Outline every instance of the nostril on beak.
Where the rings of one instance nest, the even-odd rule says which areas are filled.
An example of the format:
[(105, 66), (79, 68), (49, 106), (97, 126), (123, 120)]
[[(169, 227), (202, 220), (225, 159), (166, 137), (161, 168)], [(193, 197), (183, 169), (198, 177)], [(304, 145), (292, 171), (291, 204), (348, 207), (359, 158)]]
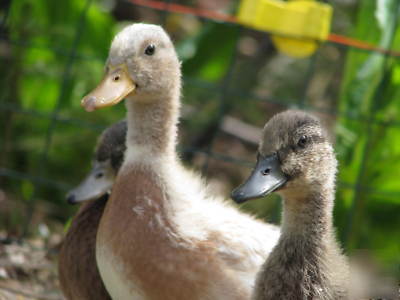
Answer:
[(84, 98), (82, 102), (82, 106), (84, 106), (84, 107), (87, 112), (91, 112), (95, 110), (96, 108), (96, 97), (92, 96), (91, 96)]
[(76, 204), (77, 202), (76, 203), (76, 198), (74, 194), (69, 194), (71, 195), (67, 195), (66, 199), (69, 204)]
[(263, 176), (264, 175), (269, 175), (271, 170), (270, 168), (267, 168), (261, 172)]

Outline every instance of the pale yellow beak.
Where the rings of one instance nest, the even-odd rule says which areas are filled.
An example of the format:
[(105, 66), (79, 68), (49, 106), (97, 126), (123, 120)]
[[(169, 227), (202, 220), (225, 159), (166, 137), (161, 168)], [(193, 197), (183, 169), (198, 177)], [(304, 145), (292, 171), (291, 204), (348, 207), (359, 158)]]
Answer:
[(101, 82), (94, 90), (84, 97), (81, 101), (81, 106), (85, 108), (89, 112), (93, 111), (97, 109), (114, 105), (118, 103), (123, 100), (126, 96), (135, 91), (136, 85), (130, 77), (127, 70), (126, 66), (124, 64), (109, 69), (107, 73)]

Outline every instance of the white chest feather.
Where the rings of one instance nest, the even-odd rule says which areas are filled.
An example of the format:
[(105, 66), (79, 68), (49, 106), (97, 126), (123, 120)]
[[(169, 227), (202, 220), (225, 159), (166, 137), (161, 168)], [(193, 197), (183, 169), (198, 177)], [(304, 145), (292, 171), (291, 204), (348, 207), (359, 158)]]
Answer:
[(96, 258), (100, 274), (107, 290), (113, 299), (120, 300), (128, 300), (132, 299), (139, 300), (145, 300), (146, 298), (143, 293), (139, 286), (136, 286), (134, 280), (128, 280), (123, 276), (124, 272), (124, 266), (114, 254), (108, 249), (106, 245), (98, 244), (96, 248)]

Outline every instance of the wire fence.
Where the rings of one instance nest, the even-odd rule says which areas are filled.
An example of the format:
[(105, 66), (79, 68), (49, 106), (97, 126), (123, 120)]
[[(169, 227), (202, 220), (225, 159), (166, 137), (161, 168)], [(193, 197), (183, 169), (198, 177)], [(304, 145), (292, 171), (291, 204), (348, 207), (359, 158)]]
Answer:
[[(86, 29), (86, 20), (92, 1), (86, 0), (75, 27), (74, 37), (69, 49), (53, 45), (32, 43), (16, 39), (5, 34), (8, 30), (7, 25), (8, 12), (13, 2), (11, 0), (4, 9), (3, 18), (0, 24), (0, 39), (12, 47), (18, 47), (34, 49), (44, 49), (66, 58), (62, 73), (58, 76), (60, 90), (51, 113), (38, 110), (22, 108), (4, 101), (0, 102), (0, 112), (41, 119), (49, 121), (41, 142), (40, 161), (39, 167), (33, 175), (13, 169), (0, 166), (0, 177), (15, 181), (24, 180), (32, 182), (34, 186), (34, 190), (27, 202), (29, 206), (28, 212), (33, 213), (38, 192), (42, 185), (64, 191), (70, 188), (70, 184), (54, 179), (46, 173), (50, 163), (48, 158), (59, 124), (80, 128), (85, 128), (98, 132), (105, 128), (107, 124), (100, 124), (82, 119), (70, 117), (60, 113), (61, 104), (68, 102), (70, 84), (73, 73), (73, 66), (83, 61), (103, 61), (102, 57), (89, 56), (79, 52), (78, 47), (82, 38), (82, 34)], [(235, 108), (235, 103), (230, 102), (231, 96), (246, 100), (249, 105), (259, 102), (264, 102), (282, 107), (295, 107), (331, 116), (333, 119), (342, 118), (366, 124), (368, 127), (376, 125), (385, 127), (400, 128), (400, 120), (390, 120), (373, 114), (365, 115), (355, 112), (345, 112), (330, 108), (317, 107), (308, 101), (308, 96), (310, 85), (318, 65), (318, 51), (308, 59), (308, 66), (299, 89), (293, 93), (296, 97), (288, 98), (261, 97), (251, 91), (238, 88), (231, 80), (238, 62), (238, 41), (232, 55), (229, 59), (229, 66), (225, 74), (219, 82), (215, 83), (206, 82), (189, 76), (183, 77), (186, 85), (203, 88), (218, 95), (217, 114), (210, 121), (215, 129), (209, 134), (207, 142), (200, 148), (189, 145), (179, 150), (185, 153), (201, 153), (206, 156), (202, 169), (203, 173), (207, 174), (211, 160), (216, 160), (238, 165), (251, 166), (252, 162), (215, 151), (215, 141), (220, 137), (222, 120)], [(360, 190), (390, 197), (400, 197), (400, 190), (378, 190), (361, 184), (358, 177), (355, 183), (339, 182), (339, 188), (356, 190), (347, 225), (351, 228), (354, 211), (358, 206)], [(343, 44), (338, 44), (338, 40), (335, 35), (331, 40), (326, 42), (327, 45), (336, 47), (342, 56), (349, 50), (367, 52), (373, 51), (386, 57), (396, 56), (397, 52), (359, 45), (353, 41)], [(165, 23), (169, 15), (176, 12), (176, 4), (166, 0), (163, 7), (156, 1), (138, 1), (124, 1), (131, 5), (141, 7), (145, 5), (161, 14), (161, 23)], [(235, 23), (235, 19), (229, 18), (222, 20), (217, 16), (217, 21), (204, 12), (195, 14), (190, 10), (181, 10), (180, 13), (190, 14), (202, 19), (203, 22), (233, 22), (231, 26), (238, 27), (239, 37), (246, 28)], [(29, 227), (31, 216), (30, 214), (26, 219), (25, 232)], [(366, 166), (364, 161), (360, 165), (359, 174), (363, 173)], [(364, 151), (368, 151), (369, 147), (367, 142)], [(158, 7), (153, 6), (158, 3)]]

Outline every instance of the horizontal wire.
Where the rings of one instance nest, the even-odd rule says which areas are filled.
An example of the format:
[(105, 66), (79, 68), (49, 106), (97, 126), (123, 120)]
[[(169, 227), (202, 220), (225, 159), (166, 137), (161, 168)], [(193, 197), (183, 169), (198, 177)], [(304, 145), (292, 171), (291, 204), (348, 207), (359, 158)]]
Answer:
[(34, 183), (53, 187), (62, 190), (66, 191), (70, 189), (71, 185), (58, 181), (48, 178), (42, 177), (35, 175), (33, 175), (8, 168), (0, 167), (0, 177), (7, 177), (20, 180), (26, 180)]
[[(89, 122), (80, 119), (67, 117), (57, 114), (42, 112), (37, 110), (23, 109), (16, 106), (4, 103), (0, 103), (0, 110), (29, 115), (38, 118), (54, 119), (61, 122), (71, 124), (77, 126), (81, 126), (98, 131), (105, 129), (108, 125)], [(379, 126), (396, 128), (400, 128), (400, 120), (383, 120), (376, 118), (366, 117), (355, 114), (357, 113), (334, 111), (317, 107), (310, 105), (305, 105), (300, 108), (312, 112), (325, 114), (335, 118), (344, 118), (351, 121), (355, 121), (361, 123), (372, 123)], [(295, 99), (282, 99), (271, 97), (264, 98), (251, 93), (242, 92), (233, 88), (228, 94), (233, 97), (239, 97), (242, 99), (252, 99), (252, 101), (264, 102), (284, 106), (290, 108), (299, 108)], [(193, 84), (193, 86), (197, 87), (201, 80), (186, 77), (184, 80), (186, 82), (186, 86)], [(209, 83), (204, 81), (201, 85), (209, 87), (207, 89), (218, 90), (218, 84)]]
[(213, 158), (217, 160), (226, 162), (230, 163), (247, 167), (250, 167), (254, 164), (250, 161), (240, 159), (227, 155), (224, 154), (211, 151), (207, 151), (202, 149), (190, 147), (186, 148), (184, 148), (178, 152), (185, 153), (193, 153), (202, 154)]
[[(17, 171), (12, 169), (0, 167), (0, 177), (6, 177), (19, 180), (27, 180), (34, 183), (48, 186), (53, 187), (61, 191), (67, 191), (74, 187), (70, 184), (69, 184), (44, 177), (40, 177)], [(187, 152), (196, 153), (207, 155), (211, 158), (215, 160), (233, 164), (237, 165), (241, 165), (250, 169), (255, 163), (247, 160), (242, 160), (220, 153), (209, 151), (205, 151), (200, 149), (190, 148), (184, 148), (179, 152), (183, 153)], [(369, 187), (370, 186), (352, 184), (347, 182), (339, 181), (338, 182), (339, 189), (349, 189), (353, 190), (358, 188), (376, 195), (385, 196), (393, 198), (398, 198), (400, 195), (400, 191), (392, 190), (381, 190)]]
[(391, 50), (382, 48), (363, 41), (337, 34), (332, 33), (328, 36), (327, 40), (333, 43), (344, 45), (349, 47), (356, 48), (361, 50), (365, 50), (375, 52), (389, 56), (400, 57), (400, 52), (398, 51)]
[[(31, 42), (24, 41), (13, 39), (5, 38), (0, 35), (0, 40), (3, 40), (14, 46), (18, 47), (22, 47), (32, 49), (39, 49), (53, 52), (60, 56), (70, 57), (67, 51), (64, 50), (60, 47), (55, 45), (43, 45)], [(390, 51), (383, 49), (377, 49), (377, 51), (369, 47), (360, 47), (358, 48), (338, 43), (334, 43), (338, 46), (342, 46), (347, 48), (351, 48), (351, 50), (363, 51), (376, 53), (377, 52), (383, 55), (391, 55)], [(92, 55), (80, 54), (73, 54), (74, 59), (83, 60), (92, 60), (103, 61), (106, 59), (103, 57), (97, 57)], [(395, 56), (399, 56), (400, 52), (399, 55), (393, 55)], [(333, 41), (329, 41), (333, 43)], [(125, 0), (128, 1), (130, 0)]]
[(32, 49), (38, 49), (50, 51), (62, 56), (71, 57), (75, 59), (84, 60), (96, 60), (103, 61), (106, 59), (104, 58), (94, 56), (78, 54), (72, 54), (67, 51), (63, 48), (58, 46), (52, 45), (47, 45), (35, 43), (29, 41), (17, 39), (11, 39), (8, 37), (1, 34), (0, 35), (0, 40), (2, 40), (14, 46), (22, 47)]
[(55, 120), (59, 122), (70, 124), (80, 127), (85, 127), (93, 130), (98, 131), (104, 130), (108, 126), (105, 124), (101, 124), (84, 121), (85, 120), (74, 118), (64, 117), (59, 114), (41, 112), (37, 110), (23, 109), (16, 106), (3, 103), (0, 103), (0, 110), (27, 115), (38, 118), (42, 118), (51, 120), (51, 119)]
[(215, 21), (230, 23), (237, 24), (238, 22), (237, 18), (234, 16), (205, 9), (192, 7), (184, 5), (174, 3), (170, 2), (149, 0), (125, 0), (125, 2), (129, 2), (133, 4), (162, 11), (185, 14), (191, 15)]
[[(247, 27), (240, 23), (236, 17), (228, 14), (216, 12), (206, 9), (173, 3), (154, 0), (124, 0), (135, 5), (146, 7), (158, 10), (191, 15), (215, 21), (237, 24)], [(328, 36), (327, 40), (333, 43), (349, 46), (349, 47), (372, 51), (391, 56), (400, 57), (400, 51), (396, 51), (382, 48), (371, 44), (367, 42), (353, 38), (333, 33)], [(287, 37), (302, 38), (298, 36), (283, 35), (279, 33), (269, 32), (272, 33)], [(250, 27), (248, 28), (255, 29)]]
[(300, 107), (295, 100), (286, 100), (274, 98), (270, 97), (266, 98), (259, 97), (255, 95), (249, 95), (256, 101), (265, 102), (284, 106), (290, 108), (296, 108), (316, 113), (320, 113), (328, 115), (335, 118), (342, 118), (346, 119), (350, 121), (355, 121), (361, 123), (372, 123), (379, 126), (396, 128), (400, 128), (400, 120), (382, 120), (375, 118), (360, 116), (355, 113), (347, 112), (334, 111), (326, 109), (320, 108), (306, 104)]

